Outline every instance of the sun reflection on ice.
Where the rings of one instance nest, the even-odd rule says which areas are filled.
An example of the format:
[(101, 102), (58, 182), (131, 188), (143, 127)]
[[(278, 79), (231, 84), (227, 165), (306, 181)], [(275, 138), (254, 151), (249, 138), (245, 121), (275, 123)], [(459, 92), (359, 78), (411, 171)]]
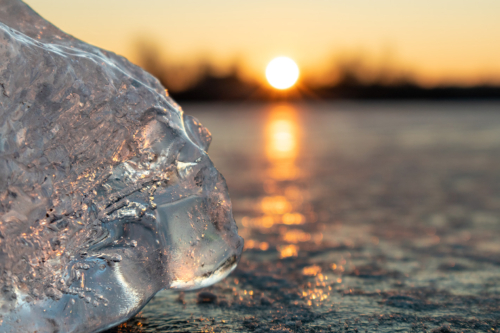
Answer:
[(296, 159), (299, 153), (299, 134), (298, 117), (296, 109), (288, 105), (284, 104), (273, 107), (270, 112), (266, 128), (266, 144), (265, 148), (267, 157), (271, 165), (269, 172), (270, 178), (278, 181), (289, 180), (293, 180), (298, 178), (300, 174), (299, 170), (296, 165)]
[(289, 245), (287, 245), (279, 246), (278, 249), (280, 253), (280, 258), (295, 257), (299, 256), (298, 255), (298, 250), (299, 250), (298, 246), (291, 244)]
[(304, 209), (308, 194), (303, 182), (305, 174), (298, 165), (297, 161), (300, 155), (301, 123), (297, 109), (291, 105), (281, 104), (270, 107), (265, 126), (265, 141), (264, 151), (268, 166), (263, 184), (266, 195), (261, 197), (255, 204), (253, 208), (256, 213), (260, 211), (260, 215), (253, 217), (243, 217), (241, 221), (244, 228), (248, 228), (249, 232), (255, 230), (256, 239), (246, 240), (245, 249), (259, 249), (264, 251), (268, 249), (270, 243), (257, 241), (259, 234), (277, 233), (279, 243), (273, 244), (279, 254), (280, 258), (294, 257), (298, 256), (301, 243), (321, 241), (323, 235), (314, 233), (302, 226), (309, 221), (314, 223), (311, 212)]
[[(311, 249), (320, 248), (323, 241), (322, 229), (312, 204), (308, 178), (310, 174), (308, 170), (311, 165), (303, 158), (301, 149), (303, 116), (295, 106), (284, 104), (271, 106), (268, 111), (263, 134), (264, 134), (263, 156), (266, 167), (260, 175), (263, 187), (263, 192), (261, 196), (248, 200), (246, 208), (250, 214), (241, 218), (242, 231), (245, 235), (245, 249), (255, 251), (270, 251), (262, 258), (269, 258), (268, 255), (275, 255), (281, 260), (298, 263), (297, 271), (307, 283), (302, 285), (300, 292), (302, 300), (294, 300), (295, 305), (300, 303), (310, 306), (317, 306), (324, 303), (329, 296), (338, 275), (332, 269), (313, 264), (302, 266), (301, 262), (308, 261), (304, 258)], [(330, 274), (333, 279), (327, 280)], [(244, 299), (246, 295), (240, 295)]]

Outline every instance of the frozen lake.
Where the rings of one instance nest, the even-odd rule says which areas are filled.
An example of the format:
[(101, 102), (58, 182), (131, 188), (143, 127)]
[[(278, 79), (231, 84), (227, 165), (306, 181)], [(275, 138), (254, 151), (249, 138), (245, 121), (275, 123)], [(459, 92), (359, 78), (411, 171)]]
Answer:
[(107, 332), (366, 332), (433, 332), (499, 332), (500, 321), (500, 102), (433, 102), (424, 103), (214, 104), (183, 104), (183, 111), (198, 118), (212, 133), (213, 141), (208, 154), (226, 179), (233, 203), (234, 215), (245, 244), (245, 250), (239, 266), (229, 278), (200, 292), (160, 292), (135, 318)]

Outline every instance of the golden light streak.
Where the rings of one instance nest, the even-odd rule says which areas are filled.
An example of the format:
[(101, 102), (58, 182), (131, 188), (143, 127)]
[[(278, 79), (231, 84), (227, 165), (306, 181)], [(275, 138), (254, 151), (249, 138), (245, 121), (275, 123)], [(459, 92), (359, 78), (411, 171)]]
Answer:
[(295, 162), (299, 152), (299, 134), (297, 114), (296, 109), (289, 105), (284, 104), (275, 106), (271, 109), (266, 127), (266, 144), (265, 148), (267, 157), (272, 164), (268, 174), (272, 179), (279, 180), (292, 180), (297, 178), (300, 173), (298, 168), (296, 167)]

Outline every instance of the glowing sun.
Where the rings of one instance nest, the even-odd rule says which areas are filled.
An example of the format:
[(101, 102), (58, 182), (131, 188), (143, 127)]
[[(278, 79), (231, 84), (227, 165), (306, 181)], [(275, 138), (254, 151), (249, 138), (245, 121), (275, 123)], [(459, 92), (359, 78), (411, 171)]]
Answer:
[(287, 57), (277, 57), (270, 62), (267, 66), (266, 71), (266, 77), (270, 85), (278, 89), (285, 89), (289, 88), (295, 84), (299, 76), (299, 69), (296, 63), (291, 59)]

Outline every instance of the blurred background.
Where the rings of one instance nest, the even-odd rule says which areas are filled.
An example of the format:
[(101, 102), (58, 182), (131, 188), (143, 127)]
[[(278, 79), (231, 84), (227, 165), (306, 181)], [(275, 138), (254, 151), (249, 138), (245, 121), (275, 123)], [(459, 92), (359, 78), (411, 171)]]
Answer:
[[(139, 2), (132, 0), (26, 0), (27, 3), (56, 26), (84, 41), (124, 56), (156, 76), (177, 100), (267, 100), (281, 97), (307, 99), (354, 99), (485, 98), (500, 97), (500, 19), (500, 2), (493, 0), (482, 0), (475, 2), (464, 0), (453, 0), (406, 2), (357, 0), (351, 1), (258, 0), (239, 2), (225, 0), (205, 1), (199, 0), (177, 1), (147, 0)], [(287, 56), (294, 60), (301, 70), (298, 83), (286, 92), (277, 93), (267, 82), (264, 73), (267, 64), (277, 56)]]
[(26, 0), (38, 13), (63, 30), (84, 41), (118, 53), (156, 76), (187, 114), (196, 116), (213, 134), (210, 157), (227, 180), (240, 235), (245, 238), (245, 250), (237, 269), (226, 279), (202, 292), (175, 293), (167, 290), (159, 293), (137, 316), (109, 332), (499, 332), (500, 324), (500, 93), (500, 0), (432, 0), (411, 1), (367, 0), (254, 0), (250, 1), (208, 0), (165, 1), (161, 0)]

